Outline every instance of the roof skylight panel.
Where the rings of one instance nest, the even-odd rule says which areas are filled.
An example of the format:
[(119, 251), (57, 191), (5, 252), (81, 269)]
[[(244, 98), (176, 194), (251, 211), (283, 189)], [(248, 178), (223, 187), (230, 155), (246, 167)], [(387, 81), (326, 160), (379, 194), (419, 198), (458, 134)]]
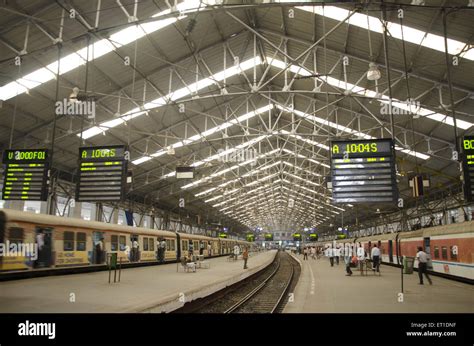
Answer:
[[(328, 76), (318, 77), (331, 85), (338, 88), (350, 91), (357, 94), (372, 98), (376, 98), (380, 103), (389, 103), (389, 97), (385, 95), (378, 95), (375, 91), (357, 86), (351, 83), (347, 82)], [(454, 126), (454, 121), (451, 116), (440, 114), (423, 107), (417, 107), (413, 113), (437, 121), (444, 123), (451, 126)], [(406, 110), (411, 106), (395, 98), (392, 98), (392, 105), (399, 108)], [(473, 126), (474, 124), (463, 120), (457, 119), (456, 125), (460, 128), (466, 130)], [(273, 66), (281, 69), (285, 68), (285, 63), (279, 60), (267, 58), (267, 61)], [(298, 73), (297, 71), (300, 67), (293, 65), (293, 70), (290, 66), (290, 70), (301, 75), (308, 75), (305, 73), (310, 73), (308, 70), (302, 70)], [(300, 72), (304, 71), (304, 74)]]
[[(113, 51), (117, 48), (126, 45), (139, 39), (148, 34), (150, 34), (186, 17), (184, 14), (176, 18), (168, 18), (130, 26), (115, 33), (109, 36), (109, 40), (103, 39), (80, 49), (64, 57), (59, 60), (60, 67), (59, 74), (61, 75), (85, 64), (87, 60), (87, 52), (89, 49), (89, 61), (99, 58)], [(42, 68), (40, 68), (25, 76), (0, 87), (0, 100), (7, 100), (54, 79), (58, 64), (58, 60)], [(196, 0), (186, 0), (177, 5), (177, 10), (182, 12), (187, 11), (193, 12), (198, 10), (200, 5), (202, 9), (207, 4), (201, 4)], [(155, 14), (151, 17), (153, 18), (170, 13), (170, 9)]]
[[(408, 42), (441, 52), (445, 52), (444, 38), (442, 36), (427, 32), (405, 25), (401, 25), (397, 23), (388, 21), (387, 27), (391, 37), (398, 39), (403, 39)], [(349, 24), (368, 30), (382, 34), (383, 32), (383, 25), (379, 18), (361, 13), (354, 13), (348, 20)], [(349, 15), (349, 10), (333, 6), (299, 6), (298, 9), (314, 13), (339, 21)], [(448, 53), (452, 55), (456, 55), (460, 53), (467, 43), (448, 38)], [(474, 55), (471, 49), (467, 54), (461, 54), (461, 57), (474, 61)]]

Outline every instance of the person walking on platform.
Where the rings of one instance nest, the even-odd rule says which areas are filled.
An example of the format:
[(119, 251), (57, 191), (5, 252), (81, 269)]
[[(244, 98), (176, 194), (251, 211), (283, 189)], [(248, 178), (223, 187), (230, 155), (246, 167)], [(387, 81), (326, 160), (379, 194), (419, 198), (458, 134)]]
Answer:
[(373, 263), (373, 271), (375, 271), (379, 272), (380, 258), (381, 252), (380, 254), (380, 250), (375, 243), (371, 251), (371, 255)]
[(303, 251), (304, 255), (304, 256), (303, 260), (307, 260), (308, 258), (308, 249), (306, 246)]
[(341, 249), (338, 247), (334, 249), (335, 254), (334, 255), (336, 262), (337, 265), (339, 265), (340, 257), (340, 253)]
[(328, 254), (331, 266), (332, 268), (334, 265), (334, 259), (335, 249), (333, 248), (329, 248), (328, 250)]
[(247, 268), (247, 263), (249, 255), (247, 247), (245, 247), (243, 251), (243, 254), (242, 254), (244, 262), (244, 268), (242, 269), (247, 269), (248, 267)]
[(240, 253), (240, 249), (238, 245), (236, 245), (235, 244), (233, 253), (234, 255), (234, 259), (237, 260)]
[(212, 256), (212, 249), (211, 242), (209, 242), (207, 246), (208, 250), (208, 255), (209, 257)]
[(311, 247), (311, 255), (312, 259), (316, 259), (316, 249), (313, 245), (313, 247)]
[(418, 274), (420, 282), (418, 283), (423, 286), (423, 274), (425, 275), (430, 285), (432, 285), (432, 281), (430, 277), (428, 276), (427, 272), (428, 254), (423, 251), (422, 247), (418, 247), (418, 251), (416, 255), (416, 259), (418, 260)]
[(344, 260), (346, 267), (346, 276), (350, 276), (353, 274), (350, 267), (352, 260), (352, 256), (351, 249), (348, 247), (347, 247), (342, 251), (344, 251), (343, 256), (344, 256)]

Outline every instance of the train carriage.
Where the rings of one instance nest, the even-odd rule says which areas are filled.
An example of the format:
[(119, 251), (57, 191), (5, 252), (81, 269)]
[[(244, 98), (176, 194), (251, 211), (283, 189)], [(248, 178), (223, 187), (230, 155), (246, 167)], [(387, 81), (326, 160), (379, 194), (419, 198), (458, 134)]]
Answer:
[[(436, 273), (450, 277), (469, 280), (470, 281), (474, 280), (474, 221), (465, 221), (467, 222), (425, 228), (414, 231), (382, 234), (349, 239), (345, 240), (351, 242), (360, 243), (370, 257), (370, 251), (374, 245), (378, 246), (381, 252), (381, 259), (382, 263), (393, 264), (401, 264), (403, 257), (416, 257), (417, 249), (420, 245), (429, 256), (428, 269)], [(418, 265), (417, 261), (414, 262), (415, 269)]]
[(120, 225), (40, 214), (3, 209), (7, 222), (4, 229), (0, 233), (0, 243), (4, 244), (3, 251), (18, 249), (25, 250), (15, 252), (15, 257), (11, 253), (0, 257), (0, 271), (7, 271), (48, 269), (72, 267), (84, 267), (103, 266), (112, 254), (117, 254), (117, 260), (126, 265), (132, 263), (158, 263), (158, 250), (160, 242), (165, 241), (166, 245), (164, 257), (165, 262), (176, 261), (188, 251), (191, 243), (195, 254), (202, 252), (205, 257), (209, 257), (208, 245), (211, 245), (212, 256), (218, 256), (229, 252), (233, 243), (249, 246), (253, 244), (243, 241), (211, 238), (206, 236)]

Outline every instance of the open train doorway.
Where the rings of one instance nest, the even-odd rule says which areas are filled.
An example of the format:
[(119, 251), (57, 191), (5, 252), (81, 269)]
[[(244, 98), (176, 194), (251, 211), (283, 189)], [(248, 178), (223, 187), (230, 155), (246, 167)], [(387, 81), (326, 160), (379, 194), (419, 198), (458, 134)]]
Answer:
[(388, 248), (389, 262), (392, 263), (393, 263), (393, 242), (394, 241), (390, 240), (388, 242)]
[(432, 270), (433, 268), (431, 256), (430, 239), (429, 237), (425, 237), (424, 239), (423, 237), (423, 243), (424, 251), (428, 256), (427, 268), (428, 270)]
[(131, 262), (138, 262), (140, 259), (140, 249), (139, 236), (137, 235), (131, 235), (130, 239), (132, 245), (131, 254), (130, 258)]
[(105, 258), (105, 248), (104, 233), (102, 232), (93, 232), (92, 238), (93, 244), (93, 246), (92, 263), (97, 264), (101, 264), (104, 262)]
[(52, 263), (52, 229), (48, 228), (36, 227), (35, 230), (35, 242), (37, 246), (38, 255), (34, 265), (35, 268), (43, 268), (50, 267)]

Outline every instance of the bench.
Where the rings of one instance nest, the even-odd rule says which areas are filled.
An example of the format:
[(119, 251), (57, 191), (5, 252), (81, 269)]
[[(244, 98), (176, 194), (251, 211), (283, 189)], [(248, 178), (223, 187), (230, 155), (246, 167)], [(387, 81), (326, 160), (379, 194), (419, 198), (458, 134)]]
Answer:
[(196, 272), (197, 264), (193, 262), (187, 263), (184, 257), (181, 260), (181, 267), (183, 268), (184, 272)]
[(210, 262), (208, 261), (204, 261), (205, 260), (201, 261), (198, 261), (197, 263), (197, 267), (200, 268), (206, 269), (210, 269)]
[[(376, 272), (374, 268), (373, 267), (373, 263), (371, 260), (367, 259), (360, 261), (360, 267), (359, 269), (361, 273), (362, 276), (363, 274), (364, 268), (365, 266), (365, 275), (367, 275), (367, 273), (370, 269), (371, 272), (372, 270), (375, 276)], [(380, 264), (379, 266), (379, 270), (378, 272), (379, 276), (381, 275), (380, 268)]]

